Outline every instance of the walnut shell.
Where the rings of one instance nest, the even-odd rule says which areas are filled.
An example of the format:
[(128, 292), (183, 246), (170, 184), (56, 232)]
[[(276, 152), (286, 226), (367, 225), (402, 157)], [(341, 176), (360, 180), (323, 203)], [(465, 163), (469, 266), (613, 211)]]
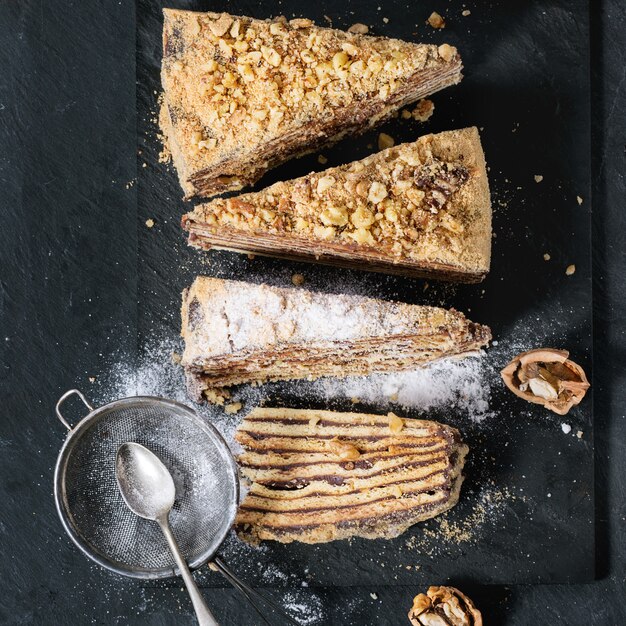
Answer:
[(410, 621), (413, 626), (483, 626), (481, 613), (467, 596), (454, 587), (446, 586), (430, 586), (426, 594), (418, 594), (414, 599), (413, 605), (408, 615)]
[(579, 365), (568, 359), (569, 351), (547, 348), (541, 348), (518, 354), (501, 372), (502, 378), (507, 387), (515, 394), (528, 402), (540, 404), (560, 415), (565, 415), (575, 405), (579, 404), (590, 386), (584, 371)]

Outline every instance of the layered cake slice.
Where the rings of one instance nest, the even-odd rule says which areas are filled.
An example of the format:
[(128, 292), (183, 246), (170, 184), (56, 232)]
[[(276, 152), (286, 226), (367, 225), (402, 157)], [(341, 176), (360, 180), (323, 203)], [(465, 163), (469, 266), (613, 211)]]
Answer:
[(391, 302), (360, 296), (327, 294), (292, 288), (282, 288), (199, 276), (188, 290), (183, 291), (182, 330), (185, 346), (181, 361), (190, 393), (196, 400), (217, 398), (218, 390), (233, 385), (292, 379), (312, 379), (324, 376), (342, 377), (405, 370), (445, 357), (458, 357), (474, 353), (487, 344), (491, 337), (489, 328), (472, 322), (455, 310)]
[(203, 249), (220, 248), (329, 263), (357, 268), (467, 282), (481, 281), (489, 270), (491, 245), (491, 203), (484, 156), (476, 127), (423, 136), (415, 142), (392, 147), (360, 161), (273, 185), (261, 191), (201, 204), (182, 218), (183, 228), (189, 231), (189, 244)]
[(257, 408), (246, 417), (235, 435), (245, 451), (238, 459), (242, 473), (252, 484), (239, 509), (234, 526), (240, 537), (252, 543), (263, 541), (319, 543), (356, 536), (373, 539), (395, 537), (417, 522), (433, 517), (451, 508), (457, 503), (463, 477), (461, 472), (468, 449), (456, 429), (436, 422), (401, 418), (391, 413), (386, 416), (324, 411), (266, 408)]
[(216, 13), (200, 13), (181, 10), (164, 9), (162, 80), (163, 92), (160, 123), (186, 197), (213, 195), (254, 183), (269, 169), (287, 160), (336, 141), (347, 134), (362, 131), (389, 117), (402, 106), (460, 81), (462, 65), (456, 49), (446, 44), (440, 46), (408, 43), (399, 40), (355, 34), (316, 26), (308, 19), (261, 20)]

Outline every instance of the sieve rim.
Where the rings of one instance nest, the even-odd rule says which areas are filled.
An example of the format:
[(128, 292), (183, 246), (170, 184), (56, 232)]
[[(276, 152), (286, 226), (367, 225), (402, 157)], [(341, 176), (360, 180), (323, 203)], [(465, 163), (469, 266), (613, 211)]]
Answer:
[[(231, 511), (225, 512), (229, 523), (224, 525), (224, 530), (218, 534), (212, 549), (206, 550), (187, 563), (190, 569), (197, 569), (209, 561), (223, 543), (234, 522), (239, 501), (240, 489), (238, 468), (232, 452), (221, 434), (214, 425), (200, 418), (195, 410), (182, 403), (166, 398), (151, 396), (132, 396), (121, 398), (95, 408), (90, 405), (78, 390), (70, 390), (63, 395), (57, 404), (57, 414), (69, 431), (58, 455), (54, 473), (54, 496), (57, 512), (64, 528), (69, 537), (85, 556), (107, 569), (124, 576), (147, 580), (178, 576), (179, 572), (176, 566), (160, 568), (141, 568), (129, 567), (98, 552), (82, 537), (77, 528), (72, 522), (71, 515), (65, 500), (65, 473), (72, 451), (73, 445), (95, 420), (102, 417), (102, 413), (135, 405), (144, 406), (148, 404), (169, 407), (181, 412), (203, 430), (221, 451), (227, 462), (226, 472), (232, 483), (234, 505)], [(77, 393), (91, 411), (73, 427), (61, 417), (59, 410), (60, 403), (72, 392)]]

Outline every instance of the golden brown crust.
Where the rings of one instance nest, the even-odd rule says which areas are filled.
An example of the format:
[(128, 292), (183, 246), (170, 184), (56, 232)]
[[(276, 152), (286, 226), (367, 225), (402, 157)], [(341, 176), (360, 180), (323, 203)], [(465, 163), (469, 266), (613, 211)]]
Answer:
[(279, 182), (259, 192), (245, 194), (200, 205), (183, 217), (183, 227), (190, 232), (189, 244), (205, 249), (214, 247), (387, 271), (470, 282), (481, 280), (489, 270), (491, 243), (491, 204), (485, 163), (477, 128), (467, 128), (422, 137), (415, 142), (392, 147), (362, 160), (289, 181)]
[(186, 373), (190, 393), (199, 401), (210, 390), (240, 384), (328, 376), (342, 377), (384, 371), (399, 371), (409, 369), (437, 359), (474, 353), (487, 344), (491, 337), (488, 327), (475, 324), (453, 310), (391, 302), (358, 296), (326, 294), (291, 288), (281, 288), (199, 276), (183, 295), (182, 314), (182, 335), (185, 341), (185, 349), (181, 361)]
[(247, 17), (164, 9), (162, 83), (164, 92), (160, 121), (186, 196), (200, 195), (207, 197), (251, 184), (270, 168), (290, 158), (338, 140), (344, 135), (371, 127), (403, 106), (461, 80), (461, 61), (455, 47), (423, 45), (317, 27), (308, 20), (255, 20)]
[(310, 410), (264, 408), (252, 410), (237, 430), (236, 439), (246, 450), (238, 459), (243, 474), (252, 484), (240, 507), (234, 526), (241, 538), (254, 543), (264, 540), (317, 543), (357, 536), (368, 538), (390, 538), (399, 535), (416, 522), (430, 518), (452, 507), (458, 500), (462, 479), (461, 472), (468, 449), (455, 429), (435, 422), (400, 418), (394, 414), (376, 415)]

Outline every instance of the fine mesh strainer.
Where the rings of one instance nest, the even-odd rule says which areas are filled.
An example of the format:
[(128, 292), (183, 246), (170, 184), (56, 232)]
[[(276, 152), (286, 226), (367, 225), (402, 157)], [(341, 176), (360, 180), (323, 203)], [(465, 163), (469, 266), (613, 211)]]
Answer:
[[(169, 522), (183, 556), (192, 570), (208, 562), (246, 597), (265, 624), (275, 624), (274, 616), (279, 615), (289, 624), (299, 626), (280, 605), (242, 582), (215, 553), (234, 523), (239, 497), (238, 469), (229, 448), (217, 430), (200, 419), (193, 410), (177, 402), (161, 398), (139, 396), (121, 399), (94, 409), (81, 392), (73, 388), (57, 401), (56, 414), (69, 432), (57, 460), (54, 478), (54, 491), (57, 509), (64, 527), (71, 538), (84, 554), (106, 568), (120, 574), (143, 579), (163, 578), (180, 574), (158, 523), (136, 516), (124, 502), (116, 478), (116, 455), (121, 445), (129, 441), (141, 444), (157, 455), (173, 477), (176, 495)], [(90, 412), (73, 428), (61, 412), (61, 406), (72, 395), (78, 396)], [(262, 614), (261, 602), (272, 610), (272, 623)]]
[[(115, 472), (115, 459), (118, 448), (125, 442), (140, 443), (156, 454), (172, 474), (176, 488), (176, 499), (169, 519), (182, 553), (192, 569), (199, 567), (212, 557), (232, 526), (237, 509), (239, 485), (237, 467), (228, 447), (216, 429), (203, 421), (189, 408), (171, 400), (149, 397), (125, 398), (94, 409), (79, 390), (69, 390), (57, 403), (57, 415), (69, 431), (56, 465), (54, 483), (56, 505), (64, 527), (76, 545), (88, 556), (101, 565), (120, 574), (145, 579), (169, 577), (179, 573), (158, 524), (135, 515), (126, 505), (118, 488)], [(72, 428), (61, 412), (61, 404), (72, 395), (77, 395), (91, 412)]]

